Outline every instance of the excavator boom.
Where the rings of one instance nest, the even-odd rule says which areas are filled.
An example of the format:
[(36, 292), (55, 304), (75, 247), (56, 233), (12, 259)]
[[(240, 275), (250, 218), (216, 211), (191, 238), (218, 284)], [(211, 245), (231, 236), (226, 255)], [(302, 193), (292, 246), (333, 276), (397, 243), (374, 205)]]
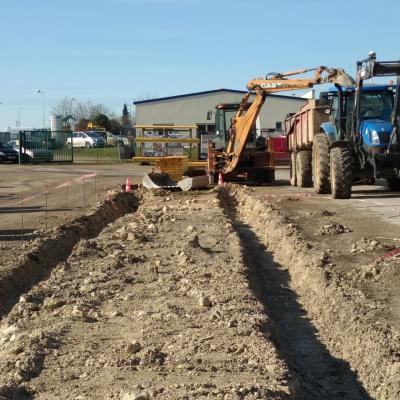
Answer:
[[(221, 170), (225, 173), (233, 172), (241, 159), (252, 128), (253, 127), (268, 94), (271, 93), (311, 88), (315, 85), (326, 83), (337, 83), (343, 86), (348, 86), (354, 84), (354, 80), (341, 68), (328, 68), (324, 66), (316, 68), (299, 70), (285, 73), (271, 73), (265, 78), (259, 78), (249, 81), (247, 85), (249, 92), (245, 94), (241, 102), (237, 113), (232, 123), (229, 136), (225, 147), (225, 151), (220, 154), (209, 154), (209, 159), (217, 160), (212, 168), (214, 172)], [(315, 71), (314, 79), (309, 78), (289, 79), (286, 77), (305, 73), (311, 71)], [(248, 102), (251, 92), (255, 92), (255, 98), (250, 107), (248, 107)]]

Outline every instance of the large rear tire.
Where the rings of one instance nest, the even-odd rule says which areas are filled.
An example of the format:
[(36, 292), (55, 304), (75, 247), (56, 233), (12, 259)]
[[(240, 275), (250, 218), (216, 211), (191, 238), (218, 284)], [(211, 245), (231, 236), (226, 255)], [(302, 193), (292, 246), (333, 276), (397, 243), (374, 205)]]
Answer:
[(400, 179), (396, 178), (390, 178), (392, 179), (387, 179), (387, 184), (390, 191), (396, 191), (394, 192), (400, 191)]
[(326, 194), (331, 192), (330, 179), (330, 165), (329, 148), (329, 144), (325, 134), (321, 133), (315, 135), (313, 140), (312, 159), (313, 182), (314, 188), (316, 193), (321, 194)]
[(331, 187), (332, 197), (336, 199), (346, 199), (351, 197), (352, 177), (352, 160), (351, 153), (349, 149), (345, 147), (336, 147), (331, 149), (330, 156)]
[(301, 151), (297, 153), (296, 160), (296, 174), (297, 186), (302, 187), (312, 187), (312, 163), (311, 161), (312, 155), (311, 151)]
[(297, 182), (297, 172), (296, 157), (296, 153), (294, 152), (292, 152), (290, 158), (290, 182), (291, 186), (296, 186)]

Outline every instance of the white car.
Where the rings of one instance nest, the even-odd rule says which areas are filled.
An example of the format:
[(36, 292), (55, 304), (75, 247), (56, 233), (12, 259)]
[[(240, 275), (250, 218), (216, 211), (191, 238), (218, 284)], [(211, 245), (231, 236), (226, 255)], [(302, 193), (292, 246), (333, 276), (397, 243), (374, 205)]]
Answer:
[(118, 135), (113, 134), (109, 132), (106, 133), (107, 137), (107, 144), (108, 144), (112, 146), (116, 146), (120, 143), (126, 146), (129, 146), (129, 141), (127, 137), (126, 136)]
[(72, 138), (67, 138), (67, 147), (84, 147), (88, 148), (95, 147), (105, 147), (107, 143), (106, 143), (105, 139), (95, 132), (74, 132)]

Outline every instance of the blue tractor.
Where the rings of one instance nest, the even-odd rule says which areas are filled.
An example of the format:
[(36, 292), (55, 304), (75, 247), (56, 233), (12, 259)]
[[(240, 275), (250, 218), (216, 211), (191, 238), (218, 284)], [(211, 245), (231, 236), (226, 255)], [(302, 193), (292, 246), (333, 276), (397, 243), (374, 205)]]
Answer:
[[(383, 178), (387, 180), (388, 188), (392, 191), (400, 191), (400, 143), (399, 139), (400, 105), (400, 61), (391, 61), (377, 62), (375, 53), (371, 52), (367, 58), (357, 63), (357, 74), (355, 86), (341, 86), (337, 84), (327, 92), (321, 93), (319, 104), (329, 103), (329, 120), (321, 124), (320, 133), (313, 136), (312, 163), (314, 187), (317, 193), (332, 193), (333, 198), (350, 198), (352, 183), (355, 177), (372, 181), (378, 178)], [(368, 84), (364, 82), (374, 77), (390, 77), (396, 76), (397, 81), (386, 84)]]

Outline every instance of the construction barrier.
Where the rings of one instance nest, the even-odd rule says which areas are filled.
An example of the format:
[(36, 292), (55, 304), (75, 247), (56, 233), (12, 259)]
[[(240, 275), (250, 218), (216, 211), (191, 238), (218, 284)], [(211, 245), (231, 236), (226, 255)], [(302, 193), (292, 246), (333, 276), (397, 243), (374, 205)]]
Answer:
[[(74, 216), (81, 212), (91, 204), (99, 200), (99, 195), (103, 192), (103, 188), (100, 184), (100, 176), (95, 172), (90, 173), (83, 173), (76, 178), (50, 185), (45, 182), (41, 188), (28, 192), (24, 192), (18, 195), (13, 194), (9, 196), (14, 198), (6, 200), (0, 200), (0, 243), (3, 241), (31, 239), (34, 232), (40, 229), (45, 229), (60, 223), (59, 219), (65, 217)], [(2, 197), (7, 196), (2, 193)]]

